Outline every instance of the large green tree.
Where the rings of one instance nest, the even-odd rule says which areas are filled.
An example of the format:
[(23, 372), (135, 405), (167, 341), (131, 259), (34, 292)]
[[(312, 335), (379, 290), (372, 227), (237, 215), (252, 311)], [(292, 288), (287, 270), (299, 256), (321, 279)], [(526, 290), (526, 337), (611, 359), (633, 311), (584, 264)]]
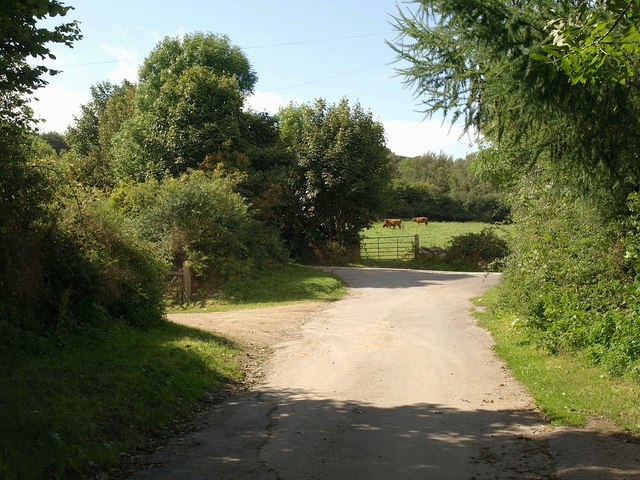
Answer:
[[(536, 162), (543, 163), (583, 189), (598, 189), (602, 186), (619, 203), (623, 203), (627, 193), (640, 183), (640, 164), (635, 160), (640, 140), (637, 135), (639, 118), (635, 80), (624, 86), (618, 83), (571, 85), (568, 75), (532, 56), (550, 42), (549, 22), (557, 18), (557, 2), (549, 0), (537, 2), (514, 2), (490, 0), (426, 0), (413, 2), (396, 16), (396, 27), (400, 34), (393, 47), (406, 66), (398, 68), (407, 83), (414, 88), (428, 114), (443, 111), (454, 118), (463, 117), (468, 128), (475, 127), (488, 147), (479, 159), (495, 166), (504, 165), (500, 175), (516, 179)], [(564, 2), (564, 9), (578, 8), (571, 2)]]
[(138, 180), (162, 176), (167, 173), (175, 177), (190, 168), (198, 168), (216, 156), (237, 157), (243, 101), (255, 85), (256, 76), (243, 52), (229, 41), (228, 37), (209, 34), (195, 33), (181, 38), (165, 38), (150, 54), (141, 67), (136, 96), (137, 113), (124, 126), (115, 143), (114, 153), (120, 174)]
[(41, 64), (42, 60), (55, 58), (50, 49), (50, 43), (62, 43), (69, 46), (81, 37), (76, 21), (60, 24), (47, 29), (38, 24), (42, 20), (58, 16), (65, 16), (71, 8), (56, 0), (35, 0), (27, 2), (19, 0), (4, 0), (0, 6), (0, 121), (15, 121), (20, 114), (18, 107), (24, 106), (25, 99), (22, 95), (31, 93), (48, 82), (42, 77), (47, 73), (53, 75), (59, 72)]
[(358, 244), (360, 231), (374, 220), (382, 208), (384, 190), (390, 181), (390, 166), (385, 145), (383, 126), (358, 104), (351, 106), (344, 98), (339, 104), (329, 105), (323, 100), (317, 100), (314, 104), (292, 105), (282, 110), (279, 115), (283, 139), (297, 160), (290, 177), (284, 208), (285, 225), (284, 233), (294, 250), (300, 254), (315, 250), (321, 253), (331, 241), (338, 245)]
[(225, 35), (220, 35), (200, 33), (194, 33), (181, 37), (168, 37), (161, 41), (145, 60), (139, 72), (141, 91), (140, 101), (143, 105), (143, 109), (150, 109), (152, 104), (162, 95), (163, 86), (168, 83), (174, 83), (189, 69), (196, 66), (209, 67), (213, 74), (219, 77), (234, 77), (237, 81), (239, 91), (246, 95), (253, 91), (257, 77), (246, 56), (239, 47), (232, 45), (229, 38)]

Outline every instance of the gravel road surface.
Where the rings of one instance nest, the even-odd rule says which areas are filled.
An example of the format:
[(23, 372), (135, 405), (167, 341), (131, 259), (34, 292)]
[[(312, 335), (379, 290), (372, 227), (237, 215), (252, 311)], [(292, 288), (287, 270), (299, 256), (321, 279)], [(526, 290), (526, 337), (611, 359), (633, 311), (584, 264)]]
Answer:
[(314, 303), (256, 311), (172, 316), (170, 320), (235, 336), (240, 341), (269, 347), (273, 352), (257, 375), (263, 374), (250, 391), (234, 395), (211, 409), (201, 430), (184, 435), (153, 455), (148, 468), (133, 475), (131, 479), (386, 479), (640, 479), (640, 441), (633, 437), (596, 428), (552, 428), (534, 408), (530, 397), (493, 352), (491, 335), (477, 326), (470, 312), (471, 299), (499, 281), (499, 274), (433, 272), (409, 270), (333, 268), (350, 287), (348, 296), (331, 304)]

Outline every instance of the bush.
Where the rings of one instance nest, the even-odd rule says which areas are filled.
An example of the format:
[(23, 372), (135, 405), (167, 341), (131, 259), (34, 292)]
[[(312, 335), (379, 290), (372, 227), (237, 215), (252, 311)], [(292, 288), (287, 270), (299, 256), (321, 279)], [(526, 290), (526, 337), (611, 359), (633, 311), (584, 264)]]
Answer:
[(97, 320), (107, 320), (109, 316), (125, 317), (128, 321), (138, 324), (158, 321), (162, 314), (161, 304), (163, 285), (156, 279), (164, 269), (147, 246), (130, 234), (130, 226), (103, 202), (81, 194), (59, 168), (59, 158), (44, 141), (37, 139), (29, 143), (26, 136), (22, 144), (13, 146), (5, 159), (1, 184), (6, 195), (0, 200), (0, 285), (4, 294), (0, 301), (0, 334), (9, 344), (32, 334), (46, 334), (70, 324), (80, 324)]
[(243, 274), (253, 267), (264, 268), (272, 262), (284, 261), (287, 257), (276, 231), (251, 217), (241, 196), (234, 191), (236, 181), (217, 174), (206, 174), (200, 171), (192, 171), (176, 179), (172, 178), (160, 182), (152, 180), (145, 183), (122, 187), (112, 195), (112, 202), (132, 218), (143, 236), (154, 242), (166, 260), (178, 269), (186, 259), (190, 261), (195, 274), (200, 277), (220, 283)]
[[(165, 288), (165, 278), (168, 266), (160, 260), (150, 244), (137, 237), (130, 222), (108, 205), (106, 200), (87, 198), (79, 209), (75, 202), (68, 203), (61, 225), (61, 234), (68, 246), (68, 251), (62, 262), (53, 269), (61, 285), (66, 286), (61, 298), (69, 298), (72, 312), (84, 312), (83, 318), (96, 313), (96, 309), (105, 311), (111, 316), (124, 319), (133, 325), (149, 325), (161, 320), (163, 313), (163, 300)], [(60, 315), (67, 315), (61, 305)]]
[(7, 295), (0, 304), (0, 332), (9, 345), (31, 334), (40, 335), (70, 327), (109, 321), (113, 318), (121, 318), (134, 325), (150, 325), (162, 320), (165, 266), (155, 255), (150, 246), (130, 233), (132, 229), (121, 216), (108, 207), (105, 201), (85, 199), (63, 205), (55, 224), (31, 228), (27, 237), (20, 242), (4, 242), (7, 268), (14, 273), (6, 277)]
[(470, 233), (458, 236), (452, 238), (446, 250), (446, 261), (459, 268), (497, 268), (499, 263), (508, 255), (509, 251), (506, 241), (498, 236), (492, 228), (484, 228), (480, 233)]
[(550, 182), (545, 185), (531, 186), (523, 190), (514, 212), (516, 224), (510, 245), (512, 250), (503, 279), (502, 304), (515, 313), (528, 336), (551, 353), (576, 352), (613, 373), (640, 375), (640, 316), (638, 255), (640, 206), (635, 198), (630, 198), (628, 218), (605, 215), (594, 200), (566, 196)]

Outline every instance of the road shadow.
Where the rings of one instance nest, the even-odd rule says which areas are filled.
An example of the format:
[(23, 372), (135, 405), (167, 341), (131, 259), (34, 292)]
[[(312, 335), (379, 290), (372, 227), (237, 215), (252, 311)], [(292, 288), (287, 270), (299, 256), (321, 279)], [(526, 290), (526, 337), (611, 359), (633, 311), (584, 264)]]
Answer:
[(637, 437), (621, 434), (611, 435), (572, 429), (549, 432), (539, 414), (531, 410), (464, 410), (429, 403), (385, 408), (357, 402), (312, 398), (306, 392), (265, 390), (245, 393), (220, 404), (207, 416), (206, 427), (177, 440), (168, 448), (153, 455), (148, 469), (133, 475), (131, 479), (290, 479), (548, 479), (640, 479), (640, 442)]
[(436, 285), (443, 285), (450, 282), (469, 280), (496, 274), (457, 272), (431, 271), (402, 269), (378, 268), (334, 267), (329, 267), (326, 271), (338, 276), (351, 288), (382, 288), (393, 289), (422, 287)]

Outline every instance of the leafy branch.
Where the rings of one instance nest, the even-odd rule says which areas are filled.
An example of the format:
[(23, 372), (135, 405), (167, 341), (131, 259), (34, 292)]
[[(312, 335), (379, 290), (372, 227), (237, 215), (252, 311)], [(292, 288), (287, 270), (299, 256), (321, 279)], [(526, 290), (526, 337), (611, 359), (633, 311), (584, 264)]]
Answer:
[(637, 65), (636, 59), (640, 49), (640, 33), (636, 27), (640, 8), (636, 0), (611, 0), (600, 8), (595, 8), (584, 5), (569, 14), (556, 12), (557, 17), (547, 23), (550, 42), (541, 46), (539, 51), (530, 52), (530, 57), (536, 61), (552, 65), (558, 70), (563, 71), (569, 78), (572, 84), (582, 84), (609, 81), (624, 84), (636, 74)]

